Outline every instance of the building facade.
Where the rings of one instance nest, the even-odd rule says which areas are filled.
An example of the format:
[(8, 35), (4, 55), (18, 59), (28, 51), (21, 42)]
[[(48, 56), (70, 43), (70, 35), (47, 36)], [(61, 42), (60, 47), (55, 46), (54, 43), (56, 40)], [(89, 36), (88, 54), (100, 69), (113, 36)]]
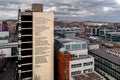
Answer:
[[(57, 58), (58, 56), (58, 80), (86, 80), (81, 77), (82, 75), (86, 75), (89, 77), (91, 77), (87, 75), (88, 74), (94, 73), (94, 76), (98, 75), (99, 76), (95, 78), (95, 77), (92, 77), (93, 80), (94, 78), (96, 79), (104, 80), (104, 78), (103, 78), (94, 71), (94, 58), (92, 56), (88, 55), (87, 43), (83, 41), (74, 39), (66, 38), (62, 39), (64, 38), (61, 38), (57, 37), (56, 39), (56, 43), (54, 43), (58, 45), (56, 45), (56, 49), (58, 46), (62, 46), (58, 49)], [(75, 78), (78, 76), (80, 78)]]
[(116, 32), (118, 30), (116, 28), (112, 27), (103, 28), (99, 27), (95, 27), (97, 28), (91, 28), (91, 35), (96, 36), (100, 36), (105, 38), (107, 33), (110, 32)]
[(77, 33), (79, 34), (84, 33), (84, 29), (83, 29), (76, 27), (65, 27), (55, 26), (54, 31), (56, 32), (54, 33), (59, 33), (64, 34), (69, 37), (75, 37)]
[(99, 28), (91, 28), (91, 35), (95, 36), (99, 36)]
[(112, 49), (108, 50), (110, 49), (99, 49), (95, 50), (90, 50), (89, 53), (91, 55), (95, 58), (95, 70), (103, 76), (108, 80), (119, 80), (120, 78), (120, 52), (118, 48), (118, 50)]
[(18, 18), (18, 43), (19, 41), (18, 50), (18, 63), (17, 74), (18, 72), (16, 79), (20, 80), (27, 79), (32, 80), (32, 12), (21, 12), (19, 9)]
[(110, 32), (106, 34), (106, 40), (112, 41), (115, 42), (120, 42), (120, 32)]
[(114, 28), (110, 27), (111, 28), (107, 27), (109, 28), (100, 28), (99, 31), (99, 36), (106, 38), (104, 37), (106, 37), (106, 33), (111, 32), (116, 32), (117, 30), (117, 29), (113, 27)]
[[(53, 48), (54, 50), (52, 43), (53, 45), (53, 24), (54, 20), (53, 15), (55, 14), (51, 13), (46, 13), (42, 12), (43, 10), (43, 5), (41, 4), (33, 4), (32, 6), (32, 10), (25, 10), (25, 12), (20, 10), (19, 9), (18, 18), (18, 44), (19, 42), (18, 49), (18, 59), (17, 78), (15, 79), (20, 80), (34, 80), (38, 79), (45, 80), (53, 80), (53, 70), (54, 72), (53, 64), (54, 60), (53, 55)], [(41, 71), (47, 68), (48, 69), (47, 72), (45, 72), (41, 74)], [(50, 37), (49, 41), (45, 40), (50, 36), (51, 38)], [(49, 36), (45, 36), (47, 35), (45, 33), (51, 34)], [(45, 49), (46, 51), (46, 46), (48, 52), (44, 51)], [(44, 65), (44, 69), (42, 69), (40, 68), (43, 68)], [(48, 23), (50, 24), (45, 24)], [(44, 29), (43, 27), (44, 24)], [(51, 71), (51, 75), (50, 73)], [(45, 31), (42, 31), (43, 30)], [(45, 77), (46, 76), (48, 77)]]
[(67, 36), (75, 36), (75, 30), (72, 29), (68, 27), (67, 28), (65, 27), (63, 28), (59, 27), (55, 27), (54, 31), (56, 32), (54, 33), (62, 33), (66, 35)]

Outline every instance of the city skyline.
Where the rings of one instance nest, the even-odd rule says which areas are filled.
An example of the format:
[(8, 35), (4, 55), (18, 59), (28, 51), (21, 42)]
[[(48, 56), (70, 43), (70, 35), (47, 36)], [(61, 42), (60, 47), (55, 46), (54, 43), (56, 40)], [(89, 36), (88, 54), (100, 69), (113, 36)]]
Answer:
[(44, 5), (44, 9), (42, 9), (46, 12), (55, 12), (55, 16), (56, 16), (58, 20), (67, 21), (92, 21), (109, 22), (120, 22), (120, 15), (119, 17), (120, 9), (120, 0), (91, 0), (93, 1), (87, 0), (63, 0), (65, 1), (58, 0), (54, 1), (54, 0), (24, 0), (25, 1), (21, 0), (17, 0), (19, 1), (13, 0), (12, 1), (6, 0), (1, 0), (0, 3), (0, 20), (7, 19), (17, 19), (18, 9), (19, 7), (23, 10), (27, 8), (27, 9), (31, 9), (30, 8), (29, 6), (33, 3), (39, 3)]

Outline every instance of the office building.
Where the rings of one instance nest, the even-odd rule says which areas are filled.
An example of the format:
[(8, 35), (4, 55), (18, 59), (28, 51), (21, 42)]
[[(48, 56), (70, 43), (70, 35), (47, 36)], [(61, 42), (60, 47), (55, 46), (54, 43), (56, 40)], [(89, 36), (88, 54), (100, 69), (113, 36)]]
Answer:
[(117, 29), (113, 27), (114, 28), (110, 27), (107, 27), (109, 28), (100, 28), (99, 31), (99, 36), (106, 38), (104, 37), (106, 37), (106, 33), (111, 32), (116, 32), (117, 30)]
[(75, 37), (77, 33), (79, 34), (84, 33), (84, 29), (83, 29), (76, 27), (65, 27), (55, 26), (54, 31), (56, 33), (60, 33), (65, 35), (66, 36), (71, 37)]
[(108, 32), (110, 33), (106, 33), (106, 40), (112, 41), (115, 42), (120, 42), (120, 32)]
[(91, 35), (95, 36), (99, 36), (99, 28), (91, 28)]
[(4, 32), (0, 32), (0, 54), (4, 54), (5, 59), (6, 58), (9, 58), (16, 57), (17, 51), (17, 47), (18, 43), (14, 42), (13, 43), (11, 39), (10, 41), (11, 36), (10, 38), (9, 33), (8, 31), (2, 31)]
[(101, 27), (97, 27), (95, 28), (91, 28), (91, 35), (96, 36), (100, 36), (105, 38), (106, 34), (106, 33), (111, 32), (116, 32), (118, 30), (116, 28), (112, 27), (107, 27), (103, 28)]
[[(59, 50), (55, 52), (57, 52), (56, 56), (57, 54), (58, 67), (57, 65), (58, 69), (58, 80), (84, 80), (88, 79), (86, 80), (95, 79), (104, 80), (104, 78), (102, 77), (94, 71), (94, 58), (92, 56), (88, 55), (87, 43), (84, 41), (79, 40), (75, 39), (67, 38), (63, 38), (56, 36), (55, 39), (55, 49)], [(89, 79), (87, 78), (88, 76), (89, 78)]]
[[(19, 40), (18, 53), (18, 69), (17, 80), (34, 80), (38, 79), (43, 80), (54, 80), (53, 77), (53, 70), (54, 72), (53, 63), (54, 65), (53, 56), (53, 30), (54, 14), (45, 12), (47, 13), (42, 12), (43, 10), (43, 5), (41, 4), (33, 4), (32, 6), (32, 10), (25, 10), (25, 12), (19, 9), (18, 18), (18, 36)], [(47, 72), (46, 70), (47, 68)]]
[(56, 27), (55, 27), (54, 31), (56, 32), (54, 33), (58, 33), (65, 34), (67, 36), (75, 36), (75, 30), (68, 27), (64, 27), (64, 28), (58, 26)]
[(4, 20), (6, 21), (8, 26), (8, 30), (10, 34), (10, 36), (12, 36), (17, 35), (16, 30), (17, 24), (17, 20), (13, 20), (15, 19), (11, 20), (13, 19), (9, 20)]
[(9, 32), (7, 31), (3, 31), (5, 32), (0, 32), (0, 44), (4, 43), (8, 43), (9, 41)]
[(104, 49), (90, 50), (89, 53), (91, 55), (95, 58), (95, 70), (103, 76), (108, 80), (120, 80), (120, 49), (118, 48), (115, 48), (111, 49)]

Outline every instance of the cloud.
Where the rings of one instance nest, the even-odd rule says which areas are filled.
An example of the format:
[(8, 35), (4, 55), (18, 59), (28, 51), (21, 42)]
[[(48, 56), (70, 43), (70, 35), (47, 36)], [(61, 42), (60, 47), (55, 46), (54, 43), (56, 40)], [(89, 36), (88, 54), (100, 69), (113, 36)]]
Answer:
[(42, 3), (44, 6), (44, 11), (47, 12), (55, 12), (55, 16), (61, 19), (61, 20), (65, 20), (66, 19), (71, 20), (68, 18), (72, 18), (71, 19), (80, 21), (83, 20), (95, 20), (100, 21), (98, 20), (103, 21), (103, 20), (107, 21), (105, 19), (107, 18), (108, 21), (120, 21), (117, 17), (117, 20), (116, 18), (112, 19), (112, 18), (120, 15), (118, 15), (120, 12), (120, 0), (62, 0), (64, 1), (58, 0), (28, 0), (30, 1), (26, 0), (0, 0), (0, 19), (15, 18), (17, 19), (17, 15), (18, 7), (20, 6), (22, 10), (29, 9), (31, 9), (31, 4), (34, 3)]
[[(6, 11), (1, 11), (0, 14), (0, 18), (5, 19), (15, 19), (13, 18), (17, 17), (17, 12), (15, 11), (9, 11), (9, 13)], [(15, 16), (15, 14), (16, 14), (16, 15)], [(9, 16), (8, 17), (8, 15), (9, 15)]]
[(103, 7), (103, 11), (106, 12), (114, 10), (112, 7)]
[(120, 0), (115, 0), (118, 5), (120, 5)]

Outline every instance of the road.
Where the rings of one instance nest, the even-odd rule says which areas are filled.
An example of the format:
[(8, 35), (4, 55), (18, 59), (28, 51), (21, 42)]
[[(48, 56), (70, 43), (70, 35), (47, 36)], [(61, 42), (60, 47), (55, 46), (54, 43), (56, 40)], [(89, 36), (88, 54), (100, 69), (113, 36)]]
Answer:
[(12, 63), (8, 69), (9, 70), (5, 70), (7, 71), (5, 72), (0, 76), (0, 80), (14, 80), (15, 76), (15, 70), (16, 66), (15, 68), (15, 63)]

